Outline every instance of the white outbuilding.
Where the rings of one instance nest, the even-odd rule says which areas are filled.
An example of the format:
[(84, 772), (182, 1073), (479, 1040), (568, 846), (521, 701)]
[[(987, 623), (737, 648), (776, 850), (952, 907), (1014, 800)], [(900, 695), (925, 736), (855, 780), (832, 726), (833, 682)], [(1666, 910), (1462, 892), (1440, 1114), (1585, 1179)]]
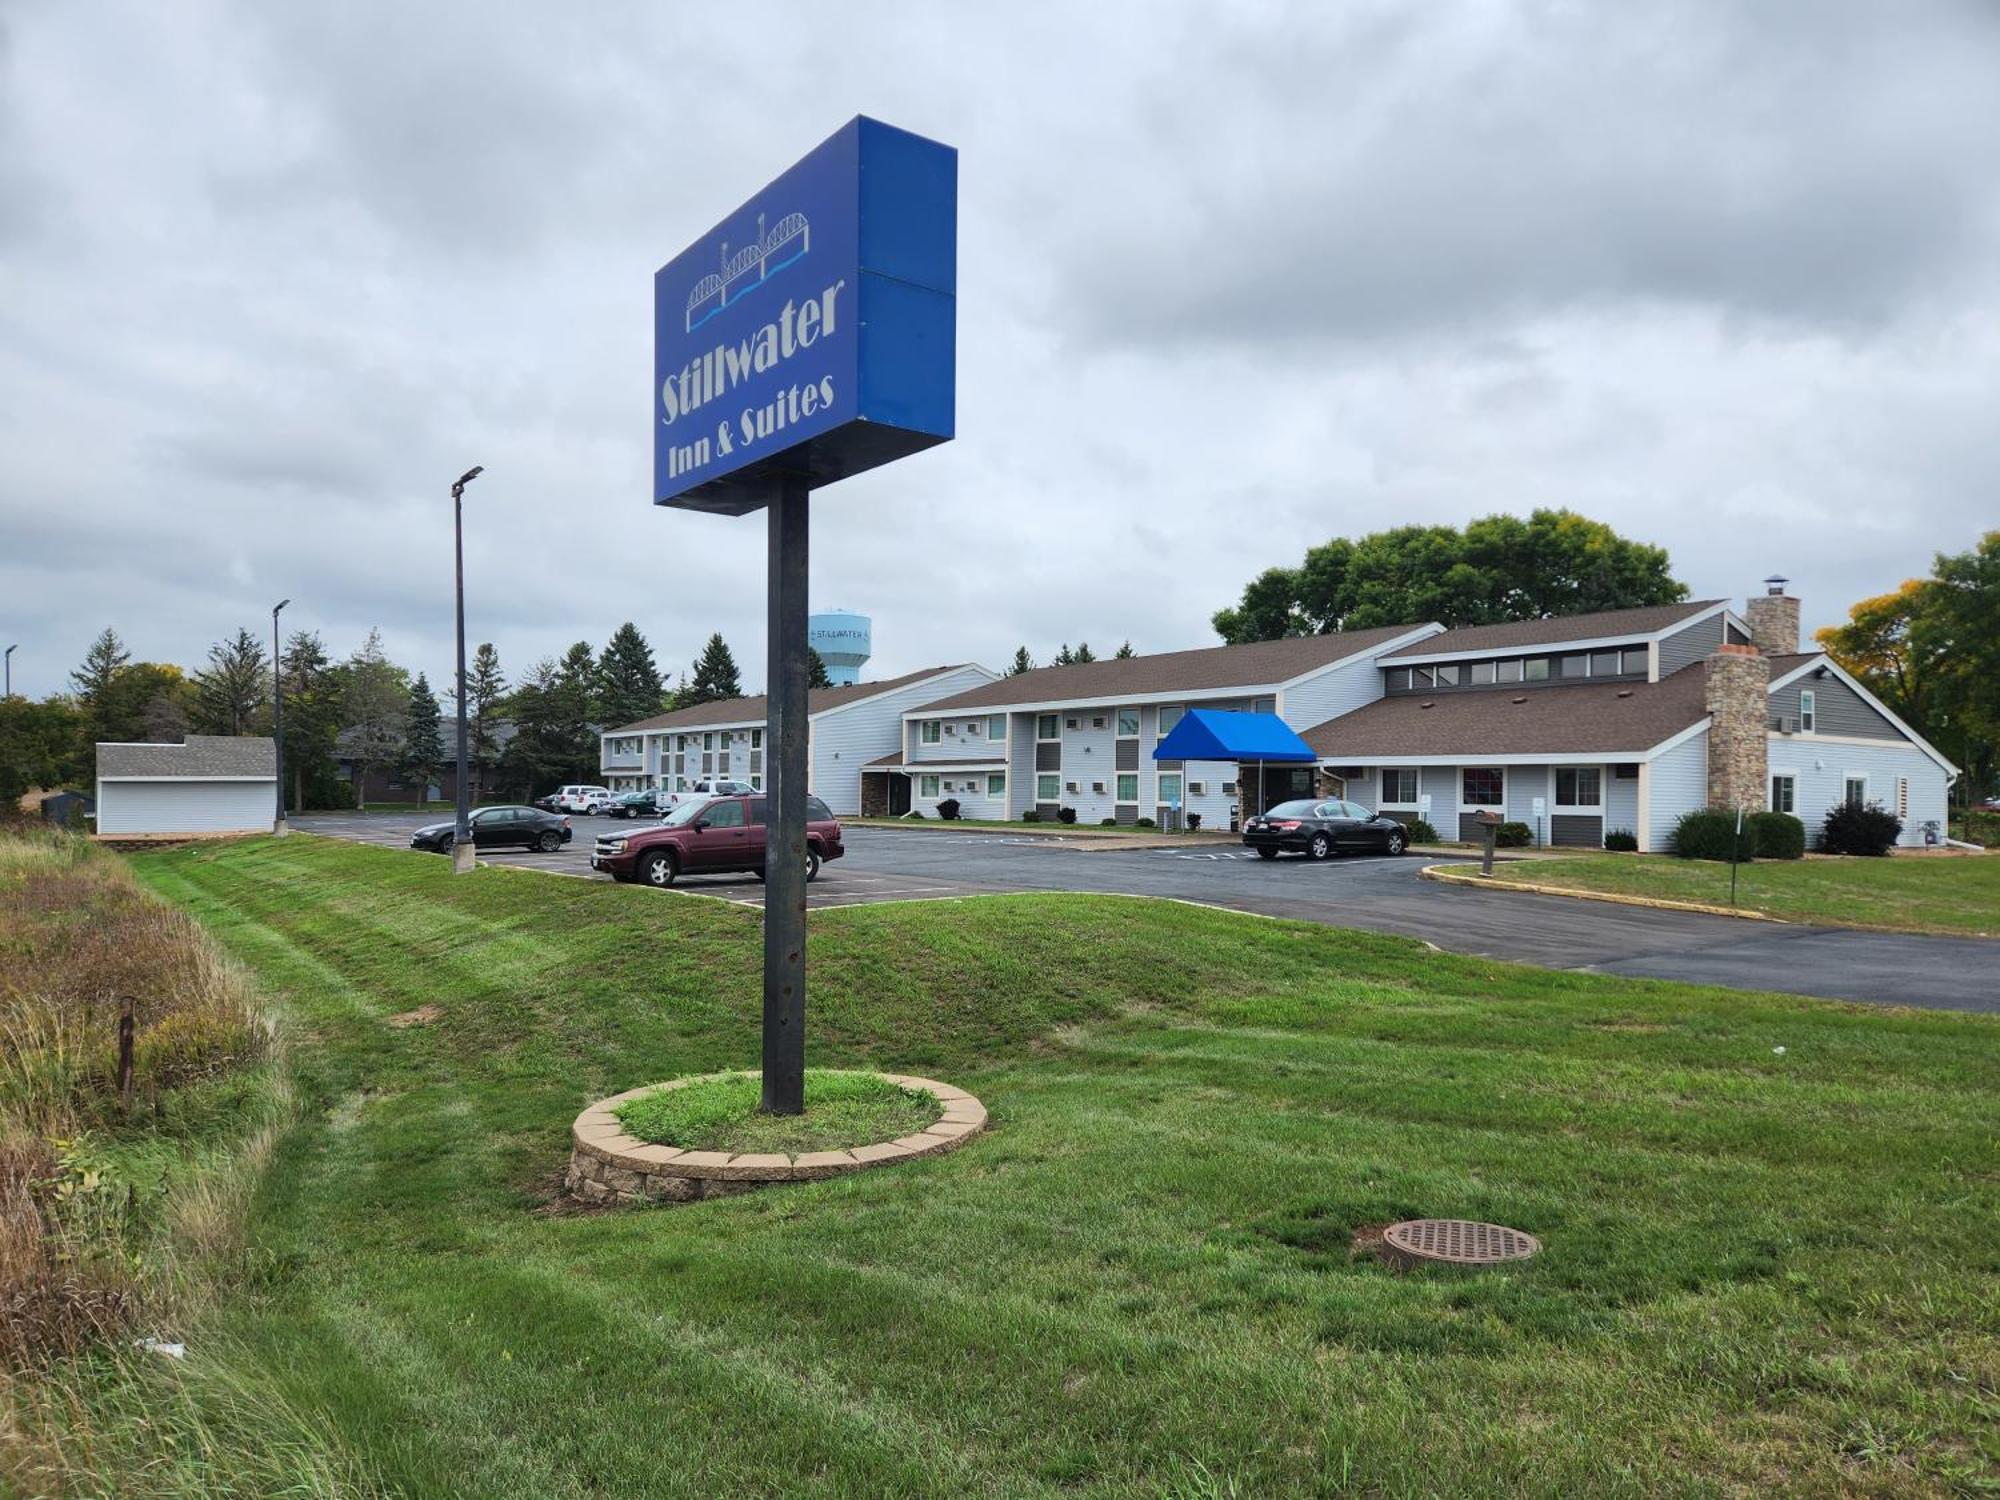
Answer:
[(103, 837), (138, 837), (172, 835), (269, 832), (274, 822), (276, 797), (276, 753), (270, 737), (189, 735), (183, 743), (98, 742), (96, 832)]

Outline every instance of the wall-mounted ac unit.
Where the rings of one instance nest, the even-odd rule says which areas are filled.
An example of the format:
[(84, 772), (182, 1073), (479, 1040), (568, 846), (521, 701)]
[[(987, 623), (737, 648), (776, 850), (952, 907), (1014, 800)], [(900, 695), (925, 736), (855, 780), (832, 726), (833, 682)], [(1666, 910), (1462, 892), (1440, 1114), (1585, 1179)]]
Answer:
[(1071, 717), (1066, 720), (1066, 727), (1073, 730), (1079, 728), (1079, 721), (1076, 717)]
[(1076, 793), (1079, 789), (1079, 784), (1073, 781), (1065, 784), (1067, 792)]
[(1193, 781), (1188, 783), (1187, 789), (1190, 796), (1206, 795), (1206, 783), (1202, 781)]
[(1092, 721), (1092, 727), (1096, 729), (1102, 729), (1105, 725), (1106, 721), (1104, 717), (1100, 716), (1095, 716)]
[(1237, 784), (1233, 782), (1226, 782), (1222, 784), (1222, 794), (1228, 796), (1234, 796), (1237, 792)]
[(957, 724), (949, 724), (945, 726), (945, 734), (952, 736), (956, 736), (957, 732)]
[(1092, 782), (1092, 791), (1096, 794), (1101, 794), (1105, 792), (1106, 788), (1106, 784), (1102, 781)]
[(1781, 733), (1788, 734), (1795, 734), (1799, 732), (1799, 718), (1790, 716), (1774, 716), (1773, 727)]

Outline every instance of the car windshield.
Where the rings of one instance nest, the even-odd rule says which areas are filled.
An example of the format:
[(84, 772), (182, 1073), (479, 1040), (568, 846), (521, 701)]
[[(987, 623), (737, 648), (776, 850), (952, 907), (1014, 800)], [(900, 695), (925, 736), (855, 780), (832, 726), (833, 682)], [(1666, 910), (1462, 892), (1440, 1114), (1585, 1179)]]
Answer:
[(704, 796), (693, 798), (674, 807), (662, 821), (665, 826), (680, 827), (692, 822), (697, 817), (712, 799)]
[(1277, 818), (1307, 818), (1316, 816), (1319, 804), (1310, 800), (1295, 800), (1281, 803), (1270, 809), (1266, 816)]

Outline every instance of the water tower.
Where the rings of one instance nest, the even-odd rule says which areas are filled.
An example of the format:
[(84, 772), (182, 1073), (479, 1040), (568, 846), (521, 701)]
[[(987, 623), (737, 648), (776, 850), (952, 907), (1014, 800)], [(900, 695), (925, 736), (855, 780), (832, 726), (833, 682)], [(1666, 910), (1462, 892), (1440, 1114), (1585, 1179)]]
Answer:
[(824, 661), (830, 681), (835, 685), (850, 685), (859, 681), (859, 671), (872, 655), (871, 619), (845, 609), (813, 614), (808, 621), (808, 641)]

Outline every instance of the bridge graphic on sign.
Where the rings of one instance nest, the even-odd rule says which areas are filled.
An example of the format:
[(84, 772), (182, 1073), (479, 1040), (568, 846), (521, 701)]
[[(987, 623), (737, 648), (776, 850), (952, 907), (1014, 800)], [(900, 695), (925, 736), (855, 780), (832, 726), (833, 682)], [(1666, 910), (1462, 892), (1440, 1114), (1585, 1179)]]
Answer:
[(766, 231), (764, 214), (757, 217), (757, 242), (739, 249), (732, 257), (726, 240), (721, 247), (721, 270), (703, 276), (691, 291), (686, 304), (685, 329), (689, 332), (736, 300), (760, 287), (768, 278), (806, 255), (810, 247), (810, 227), (805, 215), (795, 212), (784, 216)]

